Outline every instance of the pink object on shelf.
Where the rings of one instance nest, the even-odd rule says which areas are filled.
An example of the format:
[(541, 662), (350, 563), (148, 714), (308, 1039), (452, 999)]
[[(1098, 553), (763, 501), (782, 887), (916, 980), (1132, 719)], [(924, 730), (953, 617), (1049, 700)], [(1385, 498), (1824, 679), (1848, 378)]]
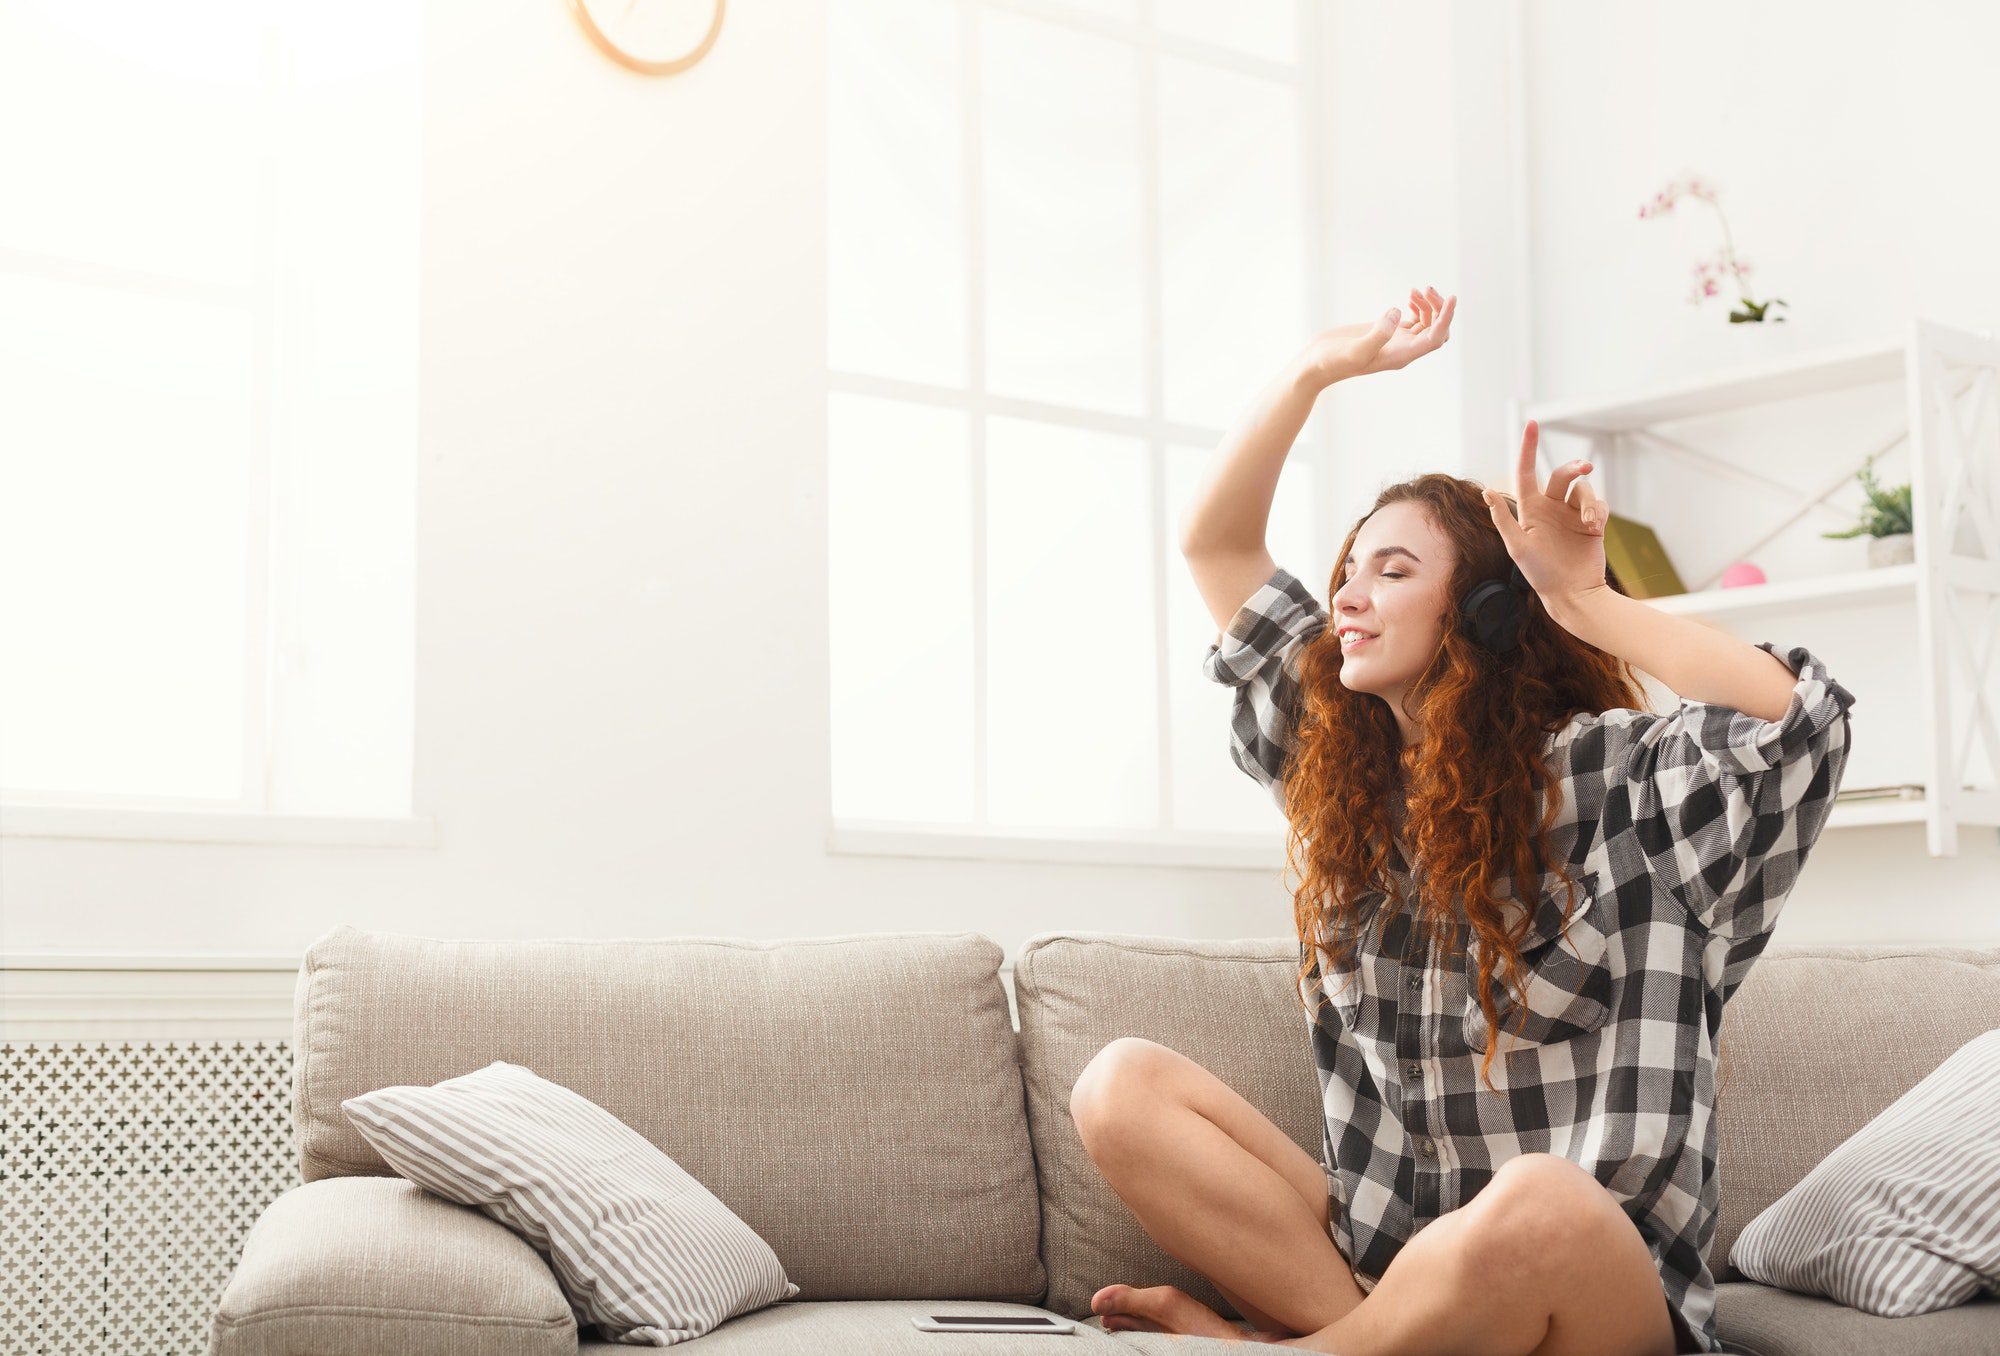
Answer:
[(1766, 576), (1759, 566), (1750, 562), (1736, 562), (1725, 569), (1721, 578), (1721, 587), (1728, 588), (1741, 587), (1766, 583)]

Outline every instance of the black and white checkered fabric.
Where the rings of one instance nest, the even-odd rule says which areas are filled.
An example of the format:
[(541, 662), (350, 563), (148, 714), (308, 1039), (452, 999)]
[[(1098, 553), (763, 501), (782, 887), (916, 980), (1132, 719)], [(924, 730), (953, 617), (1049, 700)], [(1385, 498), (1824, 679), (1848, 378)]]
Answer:
[[(1468, 929), (1449, 948), (1437, 948), (1399, 912), (1376, 939), (1374, 911), (1387, 894), (1362, 895), (1359, 942), (1344, 973), (1319, 949), (1306, 984), (1327, 994), (1311, 1034), (1323, 1094), (1325, 1159), (1339, 1245), (1365, 1286), (1374, 1283), (1415, 1231), (1471, 1201), (1504, 1162), (1531, 1151), (1559, 1155), (1589, 1170), (1625, 1209), (1652, 1251), (1669, 1301), (1702, 1351), (1715, 1351), (1714, 1282), (1707, 1260), (1718, 1200), (1714, 1062), (1722, 1009), (1764, 948), (1807, 854), (1828, 819), (1848, 754), (1850, 694), (1807, 649), (1759, 643), (1798, 676), (1784, 717), (1768, 722), (1721, 705), (1686, 701), (1670, 716), (1628, 709), (1578, 715), (1547, 740), (1547, 755), (1564, 791), (1550, 846), (1579, 883), (1567, 940), (1559, 935), (1568, 893), (1554, 878), (1532, 891), (1533, 925), (1523, 945), (1527, 1014), (1495, 983), (1502, 1027), (1487, 1089), (1477, 1074), (1490, 1032), (1478, 1004)], [(1204, 675), (1233, 688), (1232, 759), (1283, 803), (1282, 779), (1298, 692), (1297, 655), (1331, 618), (1298, 578), (1279, 567), (1209, 648)], [(1402, 843), (1392, 844), (1392, 869), (1406, 899), (1416, 891)], [(1495, 895), (1518, 908), (1523, 902), (1504, 876)]]

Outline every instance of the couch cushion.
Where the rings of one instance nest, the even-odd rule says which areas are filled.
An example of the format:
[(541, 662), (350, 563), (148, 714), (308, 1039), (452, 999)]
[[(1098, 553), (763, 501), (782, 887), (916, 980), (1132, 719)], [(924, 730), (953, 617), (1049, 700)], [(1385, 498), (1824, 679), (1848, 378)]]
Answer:
[(395, 1084), (429, 1085), (503, 1060), (523, 1065), (602, 1106), (673, 1158), (768, 1242), (805, 1300), (924, 1296), (1034, 1301), (1044, 1289), (1035, 1177), (998, 944), (978, 934), (901, 933), (764, 941), (735, 938), (444, 940), (340, 927), (307, 951), (296, 991), (293, 1112), (303, 1178), (391, 1172), (340, 1112), (344, 1099)]
[(573, 1312), (547, 1263), (525, 1240), (477, 1210), (443, 1199), (401, 1178), (353, 1177), (308, 1183), (283, 1193), (265, 1209), (246, 1236), (241, 1260), (226, 1285), (211, 1324), (209, 1356), (285, 1356), (306, 1351), (322, 1356), (377, 1356), (385, 1352), (423, 1352), (446, 1356), (563, 1356), (577, 1349), (578, 1331)]
[(1871, 1314), (1896, 1317), (1932, 1312), (1964, 1303), (1984, 1291), (2000, 1290), (2000, 1028), (1974, 1038), (1838, 1148), (1739, 1234), (1729, 1260), (1745, 1276), (1793, 1291), (1822, 1295)]
[[(930, 1312), (961, 1314), (1040, 1314), (1049, 1312), (1029, 1305), (942, 1299), (826, 1302), (787, 1301), (729, 1320), (700, 1339), (699, 1356), (1129, 1356), (1118, 1335), (1082, 1324), (1071, 1334), (934, 1333), (917, 1329), (912, 1318)], [(630, 1356), (633, 1347), (586, 1340), (577, 1348), (578, 1356)], [(1206, 1356), (1212, 1345), (1219, 1356), (1224, 1344), (1188, 1338), (1187, 1356)]]
[(1957, 1307), (1917, 1316), (1886, 1318), (1864, 1313), (1818, 1296), (1809, 1296), (1743, 1280), (1717, 1286), (1717, 1334), (1727, 1350), (1753, 1356), (1989, 1356), (2000, 1351), (2000, 1300), (1985, 1297)]
[(1160, 1249), (1104, 1179), (1078, 1137), (1069, 1109), (1071, 1091), (1084, 1066), (1100, 1049), (1121, 1036), (1140, 1036), (1170, 1047), (1203, 1065), (1264, 1113), (1316, 1161), (1323, 1161), (1319, 1089), (1297, 984), (1300, 949), (1290, 937), (1214, 941), (1099, 933), (1047, 932), (1024, 941), (1013, 971), (1031, 1130), (1040, 1174), (1043, 1258), (1050, 1278), (1046, 1307), (1073, 1318), (1088, 1318), (1091, 1294), (1112, 1281), (1138, 1286), (1175, 1284), (1229, 1318), (1237, 1315), (1208, 1280)]
[(1120, 1331), (1110, 1334), (1130, 1356), (1231, 1356), (1240, 1356), (1245, 1349), (1245, 1342), (1163, 1333)]
[(426, 1087), (392, 1086), (348, 1099), (342, 1109), (378, 1152), (404, 1176), (443, 1197), (473, 1207), (517, 1231), (548, 1260), (579, 1322), (612, 1343), (665, 1346), (700, 1337), (729, 1318), (800, 1293), (767, 1243), (669, 1156), (603, 1108), (520, 1065), (497, 1060), (485, 1068)]
[(1707, 1260), (1718, 1281), (1743, 1279), (1726, 1261), (1740, 1231), (1846, 1140), (1973, 1037), (2000, 1025), (2000, 948), (1881, 946), (1855, 947), (1789, 947), (1772, 944), (1759, 958), (1724, 1010), (1716, 1106), (1720, 1207)]

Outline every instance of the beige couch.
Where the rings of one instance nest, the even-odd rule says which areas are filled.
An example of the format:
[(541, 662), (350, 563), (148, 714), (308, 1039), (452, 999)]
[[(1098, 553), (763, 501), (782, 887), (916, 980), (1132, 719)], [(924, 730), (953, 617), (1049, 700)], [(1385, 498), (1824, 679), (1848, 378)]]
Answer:
[[(276, 1200), (253, 1228), (213, 1323), (214, 1356), (578, 1352), (575, 1319), (542, 1258), (502, 1224), (396, 1179), (342, 1117), (341, 1099), (389, 1084), (428, 1084), (505, 1058), (582, 1092), (660, 1144), (769, 1242), (803, 1293), (695, 1338), (705, 1356), (757, 1353), (833, 1356), (1248, 1352), (1254, 1345), (1079, 1327), (1072, 1335), (923, 1334), (909, 1320), (922, 1312), (1050, 1311), (1087, 1321), (1089, 1295), (1103, 1283), (1176, 1284), (1232, 1314), (1210, 1285), (1155, 1248), (1084, 1155), (1068, 1113), (1069, 1089), (1088, 1058), (1118, 1035), (1142, 1035), (1187, 1053), (1237, 1088), (1318, 1157), (1317, 1086), (1294, 982), (1297, 949), (1290, 937), (1219, 941), (1048, 932), (1025, 943), (1015, 969), (1017, 1032), (995, 942), (976, 934), (859, 935), (764, 943), (731, 938), (496, 941), (438, 940), (339, 927), (310, 947), (297, 988), (293, 1114), (303, 1184)], [(1722, 1338), (1736, 1351), (1809, 1355), (2000, 1353), (2000, 1302), (1990, 1300), (1894, 1321), (1737, 1279), (1723, 1265), (1740, 1228), (1842, 1140), (1972, 1036), (2000, 1025), (2000, 949), (1770, 947), (1732, 1003), (1724, 1027), (1720, 1226), (1712, 1247)], [(630, 1351), (586, 1331), (583, 1352)]]

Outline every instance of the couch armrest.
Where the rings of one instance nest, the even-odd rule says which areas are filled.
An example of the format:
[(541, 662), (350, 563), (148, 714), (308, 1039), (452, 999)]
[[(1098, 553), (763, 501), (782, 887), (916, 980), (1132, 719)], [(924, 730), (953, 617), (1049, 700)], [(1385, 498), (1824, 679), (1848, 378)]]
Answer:
[(446, 1200), (400, 1177), (328, 1177), (293, 1188), (271, 1203), (253, 1226), (211, 1324), (210, 1356), (272, 1356), (309, 1351), (321, 1356), (374, 1356), (389, 1352), (428, 1356), (571, 1356), (579, 1350), (576, 1317), (546, 1260), (520, 1236), (478, 1210)]

